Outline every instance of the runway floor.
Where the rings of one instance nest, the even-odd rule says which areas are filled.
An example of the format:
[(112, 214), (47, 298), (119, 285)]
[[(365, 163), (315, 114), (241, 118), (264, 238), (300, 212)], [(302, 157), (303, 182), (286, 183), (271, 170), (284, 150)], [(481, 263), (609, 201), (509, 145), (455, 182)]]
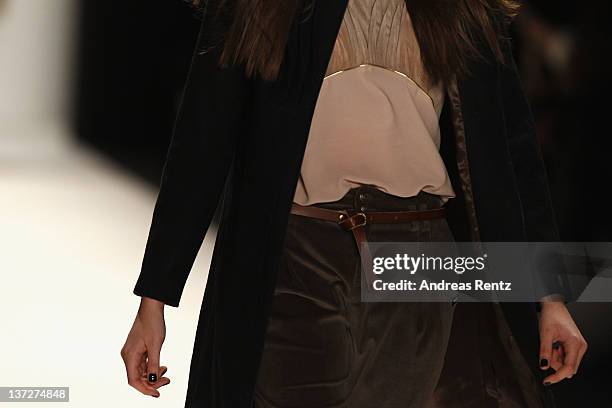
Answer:
[[(156, 194), (155, 187), (124, 172), (107, 160), (86, 147), (73, 144), (61, 126), (27, 126), (1, 130), (0, 162), (0, 269), (2, 276), (0, 287), (1, 332), (0, 363), (0, 386), (70, 386), (70, 406), (81, 408), (110, 407), (179, 407), (183, 404), (195, 329), (215, 232), (209, 232), (190, 277), (179, 309), (166, 307), (167, 338), (162, 351), (162, 364), (169, 366), (168, 375), (173, 382), (160, 390), (162, 395), (159, 399), (144, 396), (128, 386), (120, 351), (134, 318), (140, 298), (130, 293), (138, 274)], [(1, 406), (25, 407), (34, 403), (0, 403)]]

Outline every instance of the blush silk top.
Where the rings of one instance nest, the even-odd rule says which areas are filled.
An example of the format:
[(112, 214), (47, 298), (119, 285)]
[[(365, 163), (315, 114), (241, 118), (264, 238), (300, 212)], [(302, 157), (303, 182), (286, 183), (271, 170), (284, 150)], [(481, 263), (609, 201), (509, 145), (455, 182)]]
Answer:
[(365, 184), (373, 185), (385, 192), (404, 197), (414, 196), (422, 191), (437, 195), (444, 201), (455, 196), (445, 166), (439, 153), (440, 139), (439, 118), (444, 100), (444, 89), (441, 83), (431, 83), (421, 61), (420, 50), (404, 0), (349, 0), (317, 101), (293, 202), (303, 205), (339, 200), (349, 189)]

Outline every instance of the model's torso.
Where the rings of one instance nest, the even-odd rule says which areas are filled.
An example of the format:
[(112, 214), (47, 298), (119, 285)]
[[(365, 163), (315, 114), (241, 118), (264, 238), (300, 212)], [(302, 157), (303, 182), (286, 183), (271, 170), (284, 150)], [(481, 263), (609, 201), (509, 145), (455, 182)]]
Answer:
[(440, 139), (439, 118), (444, 100), (444, 89), (441, 83), (434, 84), (429, 79), (421, 61), (420, 50), (404, 0), (349, 0), (317, 102), (295, 195), (294, 202), (304, 205), (339, 200), (350, 188), (363, 184), (373, 184), (383, 191), (400, 196), (414, 196), (421, 190), (438, 195), (445, 200), (455, 195), (439, 152)]

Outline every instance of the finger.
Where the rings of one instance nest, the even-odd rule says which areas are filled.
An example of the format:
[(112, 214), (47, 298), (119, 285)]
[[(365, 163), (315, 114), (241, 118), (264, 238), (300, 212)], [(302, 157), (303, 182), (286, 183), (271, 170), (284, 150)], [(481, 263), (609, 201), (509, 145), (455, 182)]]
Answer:
[(167, 377), (160, 377), (157, 382), (153, 384), (149, 384), (151, 387), (157, 389), (166, 385), (170, 383), (170, 379)]
[(577, 338), (573, 341), (569, 342), (567, 348), (568, 350), (564, 359), (564, 365), (568, 365), (571, 369), (571, 371), (567, 378), (571, 378), (577, 371), (580, 352), (582, 344)]
[(140, 376), (139, 369), (139, 363), (142, 358), (143, 352), (136, 352), (132, 351), (127, 354), (124, 360), (126, 367), (128, 379), (128, 384), (142, 393), (146, 395), (150, 395), (155, 397), (159, 397), (159, 392), (155, 389), (146, 384)]
[(557, 383), (568, 377), (572, 372), (572, 368), (569, 366), (563, 365), (558, 371), (551, 375), (546, 377), (544, 380), (544, 385), (549, 385)]
[(160, 397), (160, 394), (154, 384), (149, 383), (147, 379), (141, 377), (136, 380), (134, 385), (132, 385), (132, 386), (146, 395), (149, 395), (156, 398)]
[(554, 343), (553, 333), (551, 330), (543, 329), (540, 334), (540, 367), (543, 371), (550, 367), (550, 362), (552, 359), (553, 341)]
[(139, 366), (139, 370), (141, 374), (141, 377), (146, 378), (147, 376), (146, 357), (144, 353), (141, 359)]
[(547, 385), (556, 383), (572, 375), (575, 371), (575, 364), (577, 359), (579, 344), (577, 341), (569, 341), (563, 344), (565, 356), (563, 360), (563, 364), (561, 368), (553, 374), (549, 376), (544, 379), (544, 384)]
[[(147, 373), (146, 364), (146, 360), (143, 364), (141, 372), (141, 377), (145, 379), (146, 380), (148, 376)], [(165, 376), (164, 375), (167, 371), (167, 367), (165, 366), (160, 366), (160, 371), (159, 376), (161, 377)]]
[(554, 349), (553, 347), (553, 356), (551, 361), (550, 362), (550, 366), (553, 370), (558, 371), (563, 365), (563, 353), (561, 348), (558, 348)]
[(147, 356), (147, 378), (150, 383), (155, 383), (161, 377), (160, 372), (160, 365), (159, 367), (161, 345), (154, 344), (149, 346), (148, 345)]
[(574, 374), (576, 374), (581, 364), (583, 358), (587, 350), (587, 346), (586, 342), (582, 342), (582, 343), (579, 348), (578, 352), (578, 356), (576, 361)]

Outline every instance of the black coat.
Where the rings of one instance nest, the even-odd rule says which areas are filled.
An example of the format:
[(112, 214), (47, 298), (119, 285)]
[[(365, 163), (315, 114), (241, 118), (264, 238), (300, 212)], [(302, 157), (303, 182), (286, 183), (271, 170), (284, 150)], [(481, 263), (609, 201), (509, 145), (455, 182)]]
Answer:
[[(190, 269), (220, 201), (221, 219), (198, 326), (191, 367), (186, 407), (250, 408), (283, 241), (316, 101), (348, 0), (315, 1), (312, 17), (294, 21), (279, 79), (273, 82), (247, 78), (242, 66), (218, 68), (219, 47), (210, 47), (225, 27), (223, 18), (214, 23), (205, 15), (168, 154), (140, 274), (133, 293), (177, 306)], [(458, 197), (450, 202), (449, 222), (457, 240), (508, 241), (555, 241), (557, 234), (545, 173), (535, 136), (533, 120), (518, 77), (509, 42), (504, 43), (509, 65), (498, 64), (489, 51), (486, 59), (471, 62), (471, 77), (449, 85), (441, 123), (443, 143), (441, 151)], [(504, 303), (504, 313), (525, 358), (540, 379), (536, 303)]]

